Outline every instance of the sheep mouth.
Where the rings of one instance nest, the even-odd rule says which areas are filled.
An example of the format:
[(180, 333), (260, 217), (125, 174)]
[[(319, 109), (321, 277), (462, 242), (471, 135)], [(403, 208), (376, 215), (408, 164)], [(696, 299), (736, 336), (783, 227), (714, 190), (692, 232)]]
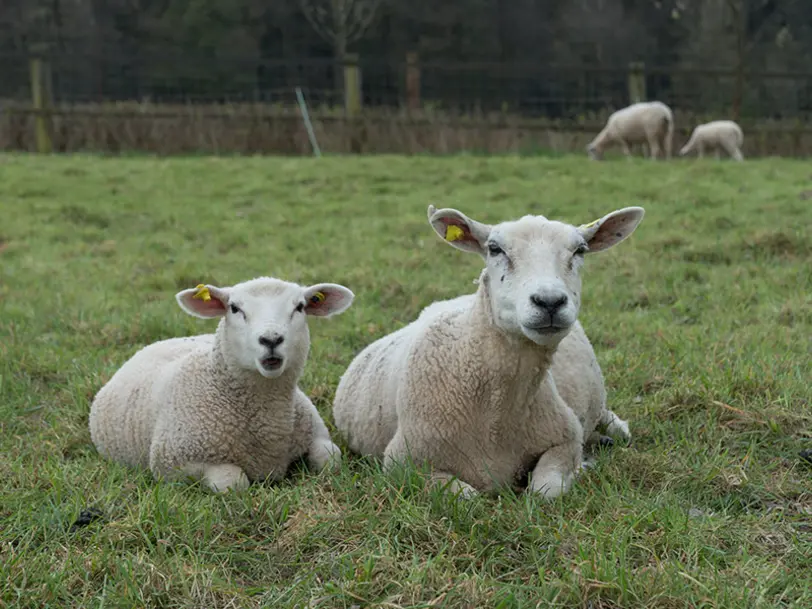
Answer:
[(547, 325), (524, 325), (521, 330), (525, 336), (532, 341), (541, 345), (551, 346), (556, 344), (566, 336), (571, 329), (571, 325), (545, 324)]
[(264, 358), (260, 360), (260, 364), (262, 368), (268, 371), (276, 371), (280, 369), (284, 363), (284, 359), (280, 357), (274, 356), (270, 356)]
[(551, 335), (556, 334), (566, 329), (565, 328), (553, 326), (545, 326), (547, 327), (535, 328), (531, 329), (539, 334), (546, 335)]
[(530, 325), (526, 324), (525, 328), (535, 333), (546, 335), (550, 335), (557, 334), (564, 331), (569, 330), (571, 326), (568, 324), (555, 325), (557, 324), (535, 325)]

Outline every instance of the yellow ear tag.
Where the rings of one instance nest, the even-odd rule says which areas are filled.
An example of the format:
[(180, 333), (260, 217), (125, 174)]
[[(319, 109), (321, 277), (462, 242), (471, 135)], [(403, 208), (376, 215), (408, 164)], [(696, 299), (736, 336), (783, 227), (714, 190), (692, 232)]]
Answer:
[(589, 223), (581, 226), (580, 228), (583, 229), (588, 229), (596, 225), (601, 220), (596, 220), (594, 221)]
[(211, 298), (209, 290), (204, 284), (199, 284), (196, 286), (197, 292), (193, 296), (194, 299), (200, 299), (204, 301), (208, 301), (212, 299)]
[(448, 225), (446, 231), (445, 237), (447, 241), (454, 241), (462, 239), (464, 235), (464, 231), (458, 226), (454, 225)]
[(311, 303), (318, 304), (325, 301), (326, 300), (326, 296), (321, 292), (316, 292), (310, 299)]

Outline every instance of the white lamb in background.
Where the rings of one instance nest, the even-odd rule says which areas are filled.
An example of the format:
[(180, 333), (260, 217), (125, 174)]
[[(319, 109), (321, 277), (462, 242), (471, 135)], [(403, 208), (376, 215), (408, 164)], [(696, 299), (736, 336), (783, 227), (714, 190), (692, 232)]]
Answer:
[(476, 293), (431, 304), (412, 323), (370, 344), (357, 355), (339, 382), (333, 408), (336, 425), (354, 452), (384, 458), (385, 469), (408, 460), (432, 465), (432, 482), (449, 483), (449, 488), (467, 495), (518, 483), (532, 469), (529, 488), (551, 498), (565, 492), (582, 464), (583, 440), (598, 441), (597, 425), (628, 439), (628, 425), (607, 409), (603, 378), (591, 346), (577, 318), (581, 297), (580, 269), (586, 252), (601, 252), (629, 237), (644, 216), (643, 208), (629, 206), (581, 228), (533, 215), (491, 226), (474, 221), (457, 210), (428, 207), (429, 220), (435, 231), (457, 249), (480, 254), (486, 260)]
[(666, 159), (671, 159), (674, 122), (672, 110), (660, 101), (635, 103), (610, 115), (604, 128), (586, 148), (591, 159), (598, 160), (603, 159), (603, 151), (614, 144), (619, 144), (628, 159), (632, 155), (628, 145), (648, 143), (650, 150), (651, 158), (656, 159), (664, 150)]
[(93, 442), (101, 455), (130, 466), (148, 467), (155, 476), (176, 479), (188, 476), (201, 480), (214, 492), (244, 489), (251, 481), (283, 478), (291, 462), (307, 453), (309, 465), (318, 470), (330, 463), (340, 465), (341, 453), (312, 402), (297, 386), (309, 353), (310, 338), (306, 315), (326, 317), (343, 312), (351, 305), (355, 295), (343, 286), (327, 283), (304, 287), (274, 278), (261, 277), (229, 287), (203, 286), (178, 292), (175, 299), (186, 313), (203, 319), (221, 317), (215, 333), (160, 341), (144, 347), (132, 356), (99, 391), (90, 408), (89, 426)]
[(699, 125), (695, 128), (689, 140), (680, 151), (681, 157), (696, 150), (699, 158), (703, 157), (706, 149), (713, 149), (718, 160), (720, 154), (720, 149), (725, 150), (735, 161), (743, 161), (744, 157), (741, 151), (743, 140), (743, 131), (736, 122), (728, 120), (718, 120)]

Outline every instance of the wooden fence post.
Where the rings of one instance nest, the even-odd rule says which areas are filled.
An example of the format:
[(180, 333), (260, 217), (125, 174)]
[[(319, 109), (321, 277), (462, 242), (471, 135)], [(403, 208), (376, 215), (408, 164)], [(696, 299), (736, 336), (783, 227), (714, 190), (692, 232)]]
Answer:
[(355, 116), (360, 114), (361, 106), (361, 71), (358, 62), (358, 55), (347, 53), (344, 59), (344, 77), (345, 111), (348, 116)]
[(41, 57), (31, 57), (30, 62), (30, 77), (32, 101), (34, 112), (35, 137), (37, 152), (47, 154), (52, 152), (52, 144), (49, 127), (49, 117), (48, 112), (50, 105), (48, 95), (51, 89), (50, 83), (45, 84), (44, 77), (50, 73), (46, 62)]
[(420, 107), (420, 86), (421, 74), (419, 64), (419, 57), (417, 52), (408, 52), (406, 55), (406, 85), (407, 107), (410, 110), (418, 110)]
[(629, 62), (628, 85), (628, 90), (630, 103), (636, 103), (646, 101), (647, 98), (645, 72), (645, 64), (642, 62)]

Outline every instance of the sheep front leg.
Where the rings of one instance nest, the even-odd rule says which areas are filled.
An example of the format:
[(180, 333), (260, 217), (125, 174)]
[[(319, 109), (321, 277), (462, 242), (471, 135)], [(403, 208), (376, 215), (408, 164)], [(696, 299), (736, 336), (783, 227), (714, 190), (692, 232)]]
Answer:
[(734, 144), (730, 142), (726, 141), (722, 143), (722, 146), (730, 157), (739, 162), (743, 161), (743, 156), (739, 148)]
[(652, 161), (656, 161), (661, 154), (661, 150), (660, 145), (656, 138), (649, 141), (649, 145)]
[(155, 478), (162, 478), (168, 481), (178, 481), (190, 478), (203, 483), (214, 493), (223, 493), (231, 490), (238, 491), (246, 489), (250, 483), (246, 474), (240, 466), (226, 462), (214, 463), (201, 460), (206, 458), (188, 439), (195, 436), (188, 435), (184, 438), (176, 438), (174, 443), (167, 442), (167, 437), (159, 432), (150, 447), (149, 468)]
[[(432, 470), (429, 481), (429, 486), (436, 487), (442, 487), (446, 491), (463, 498), (469, 498), (479, 494), (474, 487), (458, 478), (451, 473), (439, 470)], [(384, 451), (384, 457), (383, 468), (385, 473), (390, 474), (393, 469), (406, 463), (410, 460), (411, 456), (402, 433), (399, 429)]]
[(300, 433), (309, 433), (309, 440), (306, 447), (308, 464), (313, 469), (319, 471), (329, 466), (334, 472), (340, 469), (342, 454), (340, 449), (331, 439), (329, 431), (313, 403), (302, 393), (297, 401), (302, 429)]
[(529, 490), (538, 493), (545, 499), (552, 499), (565, 493), (569, 490), (576, 475), (582, 466), (583, 454), (583, 428), (575, 413), (561, 400), (553, 386), (545, 401), (554, 406), (552, 411), (542, 427), (546, 434), (554, 434), (552, 446), (541, 455), (532, 472), (528, 486)]
[(629, 147), (627, 143), (624, 139), (620, 138), (619, 142), (622, 148), (624, 154), (627, 160), (632, 160), (632, 155)]
[(581, 467), (582, 457), (582, 445), (579, 437), (577, 442), (569, 442), (549, 448), (540, 458), (532, 472), (529, 487), (531, 491), (538, 493), (545, 499), (552, 499), (566, 493), (571, 486), (576, 474)]
[(614, 437), (618, 437), (627, 442), (631, 440), (631, 436), (628, 423), (616, 415), (613, 411), (606, 409), (602, 414), (599, 423), (605, 430), (608, 435)]
[(250, 484), (247, 476), (243, 470), (239, 466), (231, 464), (220, 464), (190, 463), (182, 467), (181, 470), (184, 474), (202, 482), (207, 485), (210, 490), (216, 493), (224, 493), (230, 490), (239, 491), (246, 489)]
[(462, 498), (468, 499), (478, 495), (478, 491), (474, 487), (458, 478), (452, 474), (440, 471), (433, 471), (430, 478), (430, 485), (444, 488), (445, 491)]

